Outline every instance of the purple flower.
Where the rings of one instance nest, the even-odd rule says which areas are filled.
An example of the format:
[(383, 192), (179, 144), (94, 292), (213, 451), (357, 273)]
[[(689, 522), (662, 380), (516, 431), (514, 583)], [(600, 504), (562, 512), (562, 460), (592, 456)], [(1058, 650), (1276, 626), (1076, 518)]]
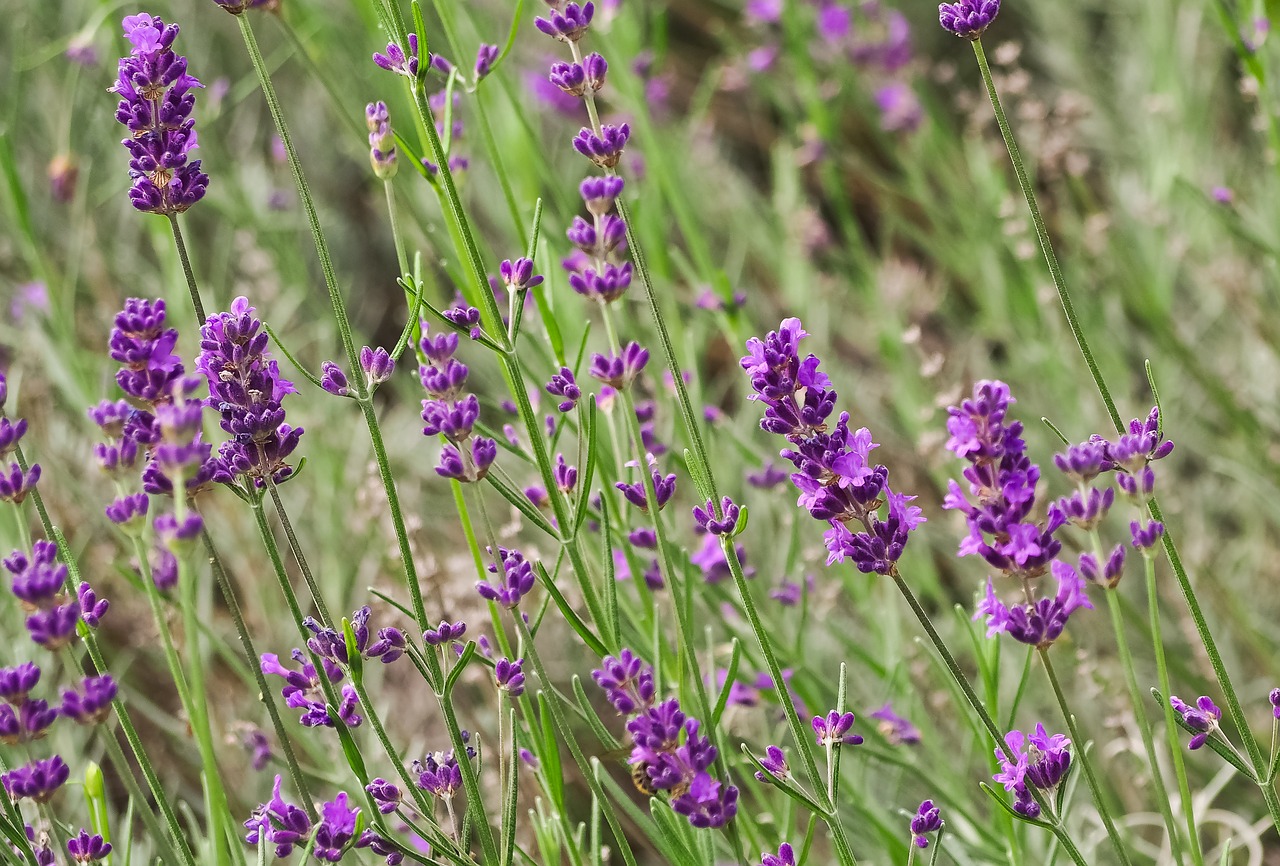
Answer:
[(62, 692), (62, 702), (58, 712), (63, 716), (84, 725), (93, 725), (101, 723), (110, 712), (111, 704), (117, 693), (117, 686), (113, 678), (107, 673), (99, 676), (83, 678), (80, 691), (65, 688)]
[(366, 386), (370, 391), (376, 386), (388, 380), (394, 372), (395, 362), (385, 348), (379, 347), (375, 349), (365, 346), (360, 350), (359, 361), (366, 378)]
[(1067, 517), (1060, 509), (1051, 509), (1045, 525), (1027, 521), (1034, 506), (1040, 469), (1027, 458), (1021, 422), (1004, 423), (1009, 406), (1013, 401), (1007, 385), (997, 381), (980, 381), (974, 385), (973, 397), (950, 409), (947, 428), (951, 436), (945, 447), (971, 464), (963, 473), (974, 501), (970, 502), (956, 481), (952, 481), (942, 507), (960, 510), (966, 518), (970, 532), (960, 545), (959, 555), (979, 554), (993, 567), (1014, 577), (1031, 578), (1043, 574), (1062, 547), (1054, 536)]
[(784, 753), (781, 748), (775, 745), (767, 745), (765, 757), (759, 759), (759, 764), (762, 769), (755, 772), (755, 778), (762, 783), (769, 783), (772, 778), (785, 779), (789, 777), (789, 768)]
[(535, 579), (532, 565), (519, 551), (499, 548), (498, 563), (489, 564), (488, 571), (495, 574), (501, 573), (497, 584), (482, 581), (476, 584), (476, 590), (485, 599), (496, 602), (509, 610), (519, 605), (524, 596), (533, 590)]
[(580, 153), (602, 168), (610, 169), (617, 165), (630, 136), (630, 126), (624, 123), (618, 126), (606, 124), (602, 126), (599, 134), (587, 127), (583, 127), (572, 141), (573, 147)]
[(281, 375), (277, 363), (268, 352), (269, 338), (246, 298), (241, 295), (233, 301), (229, 311), (212, 314), (201, 328), (201, 351), (196, 365), (209, 382), (209, 403), (221, 416), (220, 426), (232, 437), (220, 447), (214, 480), (228, 484), (248, 482), (260, 488), (268, 482), (280, 483), (292, 474), (293, 468), (288, 461), (299, 443), (303, 430), (286, 424), (283, 397), (296, 391), (295, 385)]
[(323, 390), (336, 396), (351, 396), (348, 378), (342, 368), (332, 361), (323, 361), (321, 368), (321, 386)]
[(210, 178), (201, 171), (201, 160), (188, 161), (191, 152), (198, 147), (192, 114), (195, 102), (194, 90), (203, 86), (195, 77), (187, 74), (187, 59), (171, 50), (180, 28), (146, 12), (123, 18), (124, 35), (132, 45), (130, 56), (119, 59), (117, 82), (108, 90), (120, 96), (115, 118), (130, 131), (122, 143), (130, 155), (129, 172), (132, 182), (129, 195), (132, 205), (140, 211), (168, 215), (184, 212), (204, 196)]
[(789, 843), (783, 843), (779, 848), (776, 855), (767, 853), (762, 854), (762, 858), (760, 866), (796, 866), (797, 861), (792, 847)]
[(1000, 0), (959, 0), (959, 2), (939, 4), (939, 18), (941, 26), (946, 30), (960, 37), (976, 41), (993, 21), (1000, 10)]
[[(286, 683), (282, 693), (287, 707), (305, 710), (300, 720), (303, 725), (309, 727), (334, 727), (334, 722), (328, 711), (326, 697), (315, 666), (300, 649), (294, 649), (291, 656), (301, 669), (291, 670), (283, 666), (276, 654), (266, 653), (261, 656), (261, 669), (264, 674), (281, 676)], [(342, 698), (338, 710), (339, 717), (347, 727), (357, 727), (362, 721), (362, 717), (355, 713), (358, 698), (354, 688), (347, 684), (341, 691)], [(344, 676), (339, 666), (328, 658), (320, 659), (326, 677), (332, 683), (338, 683)]]
[(705, 506), (695, 506), (693, 510), (695, 521), (699, 528), (711, 535), (718, 536), (732, 536), (736, 528), (740, 514), (740, 509), (728, 496), (722, 497), (720, 512), (722, 517), (717, 518), (714, 502), (708, 499)]
[(594, 4), (589, 0), (581, 6), (574, 2), (569, 2), (559, 9), (551, 7), (546, 18), (540, 17), (535, 18), (535, 26), (545, 34), (563, 42), (577, 42), (589, 27), (594, 13)]
[(788, 473), (776, 467), (772, 461), (768, 461), (758, 472), (748, 473), (745, 478), (751, 486), (760, 489), (770, 489), (788, 481), (790, 477)]
[(880, 115), (882, 129), (891, 133), (911, 133), (918, 129), (924, 116), (922, 107), (914, 89), (908, 84), (901, 82), (893, 82), (877, 89), (874, 96)]
[[(664, 477), (656, 468), (656, 460), (650, 458), (650, 472), (655, 494), (657, 511), (661, 511), (674, 494), (676, 489), (676, 474), (669, 474)], [(647, 513), (651, 505), (643, 482), (626, 483), (616, 481), (615, 486), (632, 505)]]
[(474, 72), (473, 82), (477, 82), (489, 75), (500, 56), (500, 50), (497, 45), (482, 43), (478, 49), (475, 63), (473, 68)]
[(1280, 720), (1280, 688), (1275, 688), (1270, 691), (1268, 700), (1273, 709), (1273, 716), (1278, 720)]
[(620, 715), (629, 716), (645, 710), (652, 706), (655, 698), (654, 670), (628, 649), (624, 647), (617, 657), (607, 656), (602, 662), (600, 668), (592, 671), (592, 678), (600, 688), (605, 690), (607, 699)]
[(437, 646), (458, 640), (465, 634), (467, 626), (464, 622), (451, 623), (443, 620), (436, 628), (427, 630), (424, 634), (424, 641), (431, 646)]
[(973, 619), (986, 618), (988, 638), (1004, 632), (1019, 641), (1041, 649), (1047, 648), (1060, 636), (1071, 614), (1079, 608), (1094, 609), (1085, 594), (1083, 578), (1067, 563), (1055, 560), (1052, 564), (1053, 575), (1058, 585), (1058, 593), (1052, 598), (1042, 598), (1016, 605), (1011, 608), (1005, 606), (996, 595), (992, 582), (988, 580), (985, 596), (976, 607)]
[(130, 297), (115, 318), (109, 344), (110, 357), (124, 366), (116, 375), (116, 381), (126, 394), (144, 402), (153, 404), (167, 399), (171, 384), (182, 376), (184, 369), (180, 358), (173, 352), (178, 336), (176, 329), (165, 327), (166, 312), (164, 300), (159, 299), (152, 301)]
[(1208, 696), (1202, 696), (1198, 698), (1194, 707), (1187, 704), (1175, 695), (1169, 698), (1172, 709), (1181, 716), (1183, 724), (1195, 732), (1188, 744), (1189, 750), (1197, 750), (1203, 746), (1213, 734), (1219, 730), (1219, 722), (1222, 717), (1222, 711)]
[(601, 216), (611, 211), (624, 186), (624, 181), (621, 177), (613, 176), (591, 176), (584, 179), (579, 186), (579, 191), (589, 212), (597, 216)]
[(271, 744), (265, 732), (254, 725), (245, 724), (239, 728), (241, 745), (251, 753), (251, 766), (254, 771), (261, 771), (266, 767), (272, 758)]
[(879, 721), (878, 730), (892, 745), (906, 744), (915, 745), (921, 741), (921, 735), (919, 729), (908, 720), (895, 713), (891, 704), (887, 703), (879, 709), (867, 715)]
[(47, 803), (56, 792), (69, 778), (69, 768), (60, 756), (56, 755), (46, 759), (36, 760), (0, 775), (0, 784), (12, 800), (31, 799), (37, 803)]
[[(381, 628), (374, 639), (369, 623), (371, 611), (367, 605), (353, 612), (349, 621), (354, 638), (356, 652), (365, 658), (378, 659), (385, 664), (393, 662), (403, 654), (407, 646), (407, 639), (399, 629), (392, 627)], [(341, 665), (349, 665), (350, 661), (345, 633), (336, 629), (324, 627), (312, 617), (306, 617), (303, 623), (314, 635), (307, 641), (308, 648), (326, 662)]]
[(370, 829), (365, 829), (355, 844), (354, 848), (367, 848), (374, 854), (385, 858), (385, 866), (400, 866), (404, 859), (404, 855), (399, 847)]
[[(412, 768), (418, 777), (417, 782), (418, 787), (437, 798), (450, 799), (462, 785), (462, 775), (459, 762), (453, 750), (438, 752), (427, 755), (424, 761), (413, 761)], [(468, 760), (474, 751), (468, 746)]]
[(1040, 814), (1040, 808), (1031, 793), (1031, 788), (1051, 792), (1066, 778), (1071, 765), (1070, 740), (1062, 735), (1049, 736), (1042, 724), (1037, 724), (1034, 733), (1028, 736), (1019, 731), (1010, 731), (1005, 738), (1005, 747), (995, 748), (995, 756), (1001, 764), (1001, 771), (993, 776), (994, 781), (1001, 783), (1005, 789), (1015, 795), (1014, 810), (1032, 819)]
[(1078, 564), (1080, 574), (1088, 581), (1110, 589), (1116, 588), (1123, 574), (1126, 550), (1122, 544), (1117, 544), (1104, 562), (1100, 565), (1094, 555), (1090, 553), (1081, 553)]
[(700, 734), (700, 721), (685, 716), (676, 700), (672, 699), (648, 708), (627, 723), (633, 746), (629, 763), (643, 767), (649, 783), (654, 789), (672, 791), (671, 808), (698, 828), (723, 826), (736, 814), (738, 794), (736, 787), (723, 785), (707, 771), (713, 767), (718, 753), (708, 738)]
[(107, 857), (112, 851), (112, 845), (104, 840), (101, 835), (93, 834), (82, 828), (78, 834), (67, 841), (67, 848), (73, 862), (80, 864), (84, 864), (101, 861)]
[(41, 674), (40, 668), (33, 663), (27, 662), (10, 668), (0, 668), (0, 699), (16, 707), (20, 706), (27, 701), (29, 693), (38, 684)]
[(513, 697), (518, 697), (523, 694), (525, 685), (525, 678), (522, 671), (523, 659), (512, 660), (505, 658), (500, 658), (495, 664), (495, 677), (498, 687), (507, 691)]
[(588, 372), (594, 378), (616, 389), (622, 390), (630, 385), (644, 368), (649, 360), (649, 352), (633, 340), (622, 349), (621, 355), (604, 355), (597, 353), (592, 356)]
[(59, 714), (57, 709), (49, 707), (46, 700), (25, 698), (13, 705), (0, 704), (0, 743), (8, 745), (26, 744), (43, 738)]
[(385, 814), (393, 813), (400, 805), (403, 795), (399, 787), (383, 778), (375, 778), (365, 789), (376, 803), (380, 813)]
[(542, 276), (533, 274), (534, 264), (531, 259), (522, 257), (513, 261), (505, 260), (500, 264), (499, 273), (503, 283), (510, 292), (526, 291), (541, 285), (544, 280)]
[(385, 53), (374, 53), (372, 57), (375, 64), (381, 68), (411, 78), (416, 78), (419, 70), (419, 49), (417, 35), (411, 32), (408, 36), (409, 50), (407, 54), (398, 44), (390, 43), (386, 46)]
[(567, 412), (573, 409), (582, 395), (581, 391), (576, 382), (572, 370), (567, 367), (562, 367), (558, 373), (553, 375), (545, 386), (546, 393), (563, 399), (557, 407), (560, 412)]
[(320, 804), (320, 821), (315, 831), (313, 854), (318, 861), (339, 862), (353, 842), (359, 810), (350, 806), (348, 795), (344, 792), (339, 792), (333, 800)]
[(10, 420), (6, 417), (0, 417), (0, 456), (4, 456), (14, 451), (17, 447), (19, 441), (25, 433), (28, 425), (25, 419), (19, 419), (15, 422)]
[(929, 845), (928, 834), (937, 832), (942, 829), (943, 824), (939, 808), (930, 800), (924, 800), (919, 806), (916, 814), (910, 822), (910, 829), (912, 836), (912, 841), (919, 849), (926, 849)]
[[(579, 294), (602, 303), (610, 303), (622, 297), (630, 287), (632, 270), (630, 262), (618, 266), (606, 262), (598, 268), (589, 268), (570, 274), (569, 279), (570, 286)], [(590, 237), (594, 243), (595, 233), (591, 229)], [(619, 227), (623, 224), (619, 221), (611, 224)]]
[(8, 466), (7, 472), (0, 468), (0, 500), (8, 501), (19, 505), (36, 486), (41, 475), (41, 469), (39, 464), (33, 464), (24, 472), (20, 464), (14, 462)]
[(288, 857), (295, 846), (305, 847), (311, 834), (311, 823), (303, 809), (284, 800), (281, 795), (282, 778), (278, 774), (275, 778), (272, 799), (258, 806), (244, 825), (249, 831), (244, 840), (255, 847), (262, 840), (275, 846), (275, 855), (280, 858)]
[(864, 741), (862, 736), (851, 733), (856, 716), (851, 712), (840, 713), (832, 709), (826, 716), (815, 716), (812, 720), (812, 726), (815, 732), (817, 744), (824, 747), (847, 745), (859, 745)]
[(388, 109), (384, 102), (380, 101), (366, 105), (366, 122), (369, 133), (370, 159), (372, 170), (378, 178), (385, 181), (393, 178), (397, 170), (397, 159), (394, 134), (390, 123)]
[(420, 348), (429, 363), (419, 366), (419, 378), (428, 396), (422, 403), (423, 434), (429, 436), (442, 435), (450, 442), (443, 450), (436, 471), (440, 476), (466, 482), (477, 481), (484, 477), (496, 456), (496, 442), (484, 437), (472, 437), (472, 431), (479, 416), (479, 400), (475, 395), (464, 393), (469, 369), (454, 357), (458, 344), (458, 336), (452, 333), (430, 336), (424, 324)]

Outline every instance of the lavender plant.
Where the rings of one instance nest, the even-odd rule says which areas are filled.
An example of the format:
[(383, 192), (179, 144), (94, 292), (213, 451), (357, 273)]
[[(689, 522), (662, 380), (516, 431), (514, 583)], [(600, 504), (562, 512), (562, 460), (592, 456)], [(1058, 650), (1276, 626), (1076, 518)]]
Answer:
[[(1263, 592), (1275, 457), (1267, 447), (1273, 321), (1260, 297), (1272, 289), (1267, 143), (1276, 141), (1265, 26), (1224, 5), (1221, 31), (1173, 39), (1170, 21), (1120, 5), (1103, 16), (984, 0), (939, 4), (938, 19), (892, 0), (675, 6), (557, 0), (538, 8), (377, 0), (360, 8), (237, 1), (121, 13), (124, 35), (79, 0), (21, 11), (18, 50), (6, 97), (32, 134), (0, 137), (2, 274), (18, 288), (0, 329), (0, 539), (11, 600), (0, 605), (0, 861), (22, 863), (721, 864), (1261, 862), (1280, 834), (1276, 739), (1280, 702)], [(1180, 152), (1131, 163), (1143, 137), (1118, 110), (1086, 124), (1069, 97), (1114, 107), (1089, 75), (1111, 48), (1144, 75), (1115, 77), (1130, 107), (1169, 92), (1186, 101), (1157, 109), (1232, 165)], [(1240, 89), (1167, 78), (1169, 54), (1232, 51), (1259, 140), (1229, 111)], [(110, 85), (126, 135), (129, 175), (88, 170), (113, 147), (101, 91)], [(1066, 332), (1081, 353), (1105, 414), (1083, 399)], [(982, 89), (956, 65), (950, 33), (973, 45)], [(1212, 309), (1233, 310), (1248, 335), (1227, 341)], [(1001, 143), (1031, 220), (1011, 204)], [(1116, 397), (1155, 409), (1124, 425)], [(1067, 328), (1038, 302), (1050, 282)], [(1021, 65), (1020, 42), (1053, 62)], [(96, 57), (122, 54), (113, 80)]]

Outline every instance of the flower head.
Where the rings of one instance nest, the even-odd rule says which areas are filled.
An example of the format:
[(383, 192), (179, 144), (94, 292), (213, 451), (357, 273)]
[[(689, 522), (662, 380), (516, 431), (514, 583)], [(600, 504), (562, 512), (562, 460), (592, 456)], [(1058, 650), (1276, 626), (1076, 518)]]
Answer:
[(1067, 563), (1055, 560), (1052, 564), (1053, 575), (1058, 584), (1058, 591), (1053, 598), (1047, 597), (1006, 607), (996, 594), (992, 582), (988, 581), (985, 595), (975, 609), (973, 619), (986, 618), (988, 638), (1004, 632), (1019, 641), (1039, 648), (1046, 648), (1060, 636), (1073, 612), (1081, 608), (1090, 609), (1094, 608), (1086, 596), (1084, 579)]
[(938, 807), (930, 800), (925, 800), (919, 806), (917, 812), (910, 822), (910, 829), (912, 836), (912, 842), (920, 849), (928, 848), (929, 844), (928, 834), (937, 832), (942, 829), (943, 823)]
[(210, 179), (201, 170), (201, 160), (189, 160), (191, 151), (198, 147), (192, 114), (195, 102), (195, 90), (203, 85), (187, 72), (187, 60), (171, 50), (180, 28), (155, 16), (142, 13), (123, 18), (124, 35), (131, 44), (131, 54), (119, 60), (117, 81), (109, 90), (120, 96), (115, 118), (130, 131), (122, 143), (130, 155), (129, 172), (132, 182), (129, 197), (136, 210), (168, 215), (184, 212), (203, 197)]
[(959, 0), (959, 2), (943, 3), (939, 4), (939, 18), (941, 26), (946, 30), (960, 37), (976, 41), (994, 20), (1000, 10), (1000, 0)]
[(1183, 724), (1195, 732), (1188, 744), (1189, 750), (1196, 750), (1202, 747), (1214, 733), (1219, 730), (1219, 723), (1222, 717), (1222, 710), (1207, 696), (1202, 696), (1197, 699), (1195, 706), (1188, 705), (1177, 696), (1171, 696), (1169, 700), (1173, 710), (1181, 716)]
[(55, 755), (49, 758), (36, 760), (0, 775), (0, 784), (12, 800), (31, 799), (37, 803), (47, 803), (61, 786), (69, 779), (70, 769), (60, 756)]
[(488, 571), (500, 576), (497, 583), (481, 581), (476, 584), (477, 592), (485, 599), (496, 602), (509, 609), (515, 608), (528, 593), (532, 591), (535, 581), (532, 564), (518, 551), (499, 547), (498, 552), (498, 563), (488, 565)]
[(1039, 815), (1040, 809), (1031, 792), (1031, 788), (1052, 792), (1065, 779), (1071, 765), (1070, 740), (1062, 735), (1048, 735), (1042, 723), (1037, 725), (1031, 736), (1017, 730), (1008, 732), (1005, 738), (1005, 746), (996, 748), (995, 755), (1001, 766), (1001, 771), (993, 776), (994, 781), (1001, 783), (1007, 790), (1015, 795), (1014, 809), (1021, 814), (1034, 818)]

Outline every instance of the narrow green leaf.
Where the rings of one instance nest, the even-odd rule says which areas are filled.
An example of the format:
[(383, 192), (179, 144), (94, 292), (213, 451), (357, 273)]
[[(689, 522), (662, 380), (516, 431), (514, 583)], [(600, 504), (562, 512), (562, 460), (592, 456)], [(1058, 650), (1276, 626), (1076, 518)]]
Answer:
[(581, 713), (586, 722), (602, 745), (609, 751), (617, 750), (620, 745), (616, 738), (609, 732), (593, 708), (585, 691), (579, 677), (575, 675), (572, 679), (572, 688)]
[(609, 654), (604, 644), (574, 610), (541, 563), (535, 563), (535, 571), (546, 589), (553, 599), (568, 623), (578, 635), (598, 657), (603, 657)]
[(1030, 818), (1015, 811), (1010, 803), (987, 783), (979, 781), (979, 787), (994, 800), (996, 804), (1016, 820), (1021, 822), (1031, 824), (1052, 831), (1052, 826), (1043, 820)]
[(741, 644), (735, 636), (731, 643), (731, 656), (726, 672), (725, 682), (717, 699), (711, 714), (709, 730), (716, 730), (726, 706), (731, 689), (735, 681), (741, 658)]

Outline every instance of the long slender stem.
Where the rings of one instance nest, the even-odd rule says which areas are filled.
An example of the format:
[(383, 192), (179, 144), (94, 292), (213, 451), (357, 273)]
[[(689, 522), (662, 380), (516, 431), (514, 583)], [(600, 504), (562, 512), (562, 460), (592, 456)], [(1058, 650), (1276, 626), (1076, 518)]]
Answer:
[[(1154, 555), (1143, 555), (1148, 599), (1148, 615), (1159, 687), (1165, 699), (1162, 703), (1166, 730), (1172, 738), (1179, 729), (1176, 724), (1172, 707), (1168, 700), (1171, 686), (1161, 632), (1158, 589), (1156, 582)], [(1175, 739), (1170, 744), (1179, 793), (1187, 829), (1191, 853), (1196, 866), (1203, 866), (1204, 860), (1196, 822), (1195, 807), (1187, 776), (1185, 760)]]
[[(1005, 747), (1003, 734), (979, 698), (958, 663), (933, 625), (930, 618), (902, 576), (894, 572), (892, 578), (950, 673), (953, 679), (991, 737), (994, 745), (999, 748)], [(1055, 823), (1051, 829), (1076, 866), (1089, 866), (1072, 839), (1060, 823), (1060, 816), (1055, 816)], [(1033, 786), (1028, 788), (1045, 814), (1051, 814), (1038, 789)]]
[(203, 541), (214, 576), (234, 624), (249, 667), (252, 671), (263, 702), (268, 711), (277, 740), (280, 745), (294, 788), (301, 798), (303, 806), (312, 822), (316, 819), (314, 800), (310, 792), (272, 693), (261, 669), (259, 657), (247, 628), (234, 588), (209, 534), (206, 529), (202, 534)]
[(348, 357), (349, 369), (353, 371), (359, 369), (358, 356), (355, 349), (349, 320), (328, 249), (309, 188), (301, 169), (301, 165), (265, 62), (253, 33), (248, 15), (237, 15), (236, 19), (277, 131), (285, 150), (287, 158), (311, 232), (342, 343)]
[(1141, 691), (1138, 684), (1128, 641), (1119, 599), (1114, 589), (1108, 589), (1106, 593), (1107, 603), (1122, 668), (1124, 672), (1131, 703), (1149, 764), (1155, 799), (1167, 831), (1174, 860), (1179, 863), (1185, 862), (1182, 840), (1172, 810), (1164, 780), (1157, 761), (1156, 749), (1152, 733), (1151, 723), (1147, 715)]
[(324, 626), (334, 628), (335, 622), (328, 608), (299, 542), (280, 496), (278, 487), (273, 483), (268, 482), (268, 489), (278, 517), (285, 532), (288, 545), (302, 573), (313, 602)]
[[(734, 581), (743, 603), (743, 608), (775, 686), (795, 745), (800, 754), (807, 777), (815, 788), (822, 784), (822, 777), (814, 754), (810, 735), (803, 724), (787, 691), (781, 668), (750, 593), (745, 574), (733, 550), (733, 540), (726, 538), (720, 541)], [(826, 808), (826, 814), (820, 816), (829, 826), (838, 857), (842, 864), (857, 864), (836, 810), (836, 804), (827, 799), (823, 804)]]
[(168, 218), (183, 270), (192, 304), (200, 324), (204, 323), (206, 316), (196, 280), (176, 214), (169, 214)]
[(560, 697), (554, 688), (542, 661), (528, 627), (518, 612), (514, 619), (522, 641), (523, 651), (532, 664), (544, 689), (548, 694), (547, 703), (557, 729), (567, 744), (579, 769), (601, 809), (620, 849), (623, 860), (628, 866), (637, 866), (634, 854), (613, 808), (571, 729), (560, 705)]
[(1048, 652), (1047, 648), (1039, 648), (1038, 652), (1075, 747), (1074, 755), (1082, 768), (1104, 827), (1121, 863), (1128, 866), (1131, 862), (1111, 816), (1101, 785), (1085, 748), (1085, 742), (1074, 715), (1071, 711)]
[[(149, 790), (164, 818), (174, 843), (180, 851), (183, 859), (190, 866), (194, 866), (194, 857), (176, 816), (122, 699), (116, 698), (112, 705), (131, 750), (148, 785)], [(79, 569), (62, 535), (52, 521), (38, 488), (31, 491), (30, 498), (35, 507), (46, 537), (57, 545), (60, 557), (68, 570), (66, 586), (68, 594), (75, 595), (80, 581)], [(87, 631), (81, 637), (99, 674), (108, 670), (92, 629)], [(20, 444), (15, 449), (14, 456), (24, 473), (29, 470), (30, 465)], [(121, 773), (129, 772), (127, 765), (122, 760), (117, 766)]]
[(1038, 240), (1070, 329), (1114, 425), (1120, 430), (1122, 420), (1082, 330), (1038, 205), (1034, 189), (1031, 183), (1022, 157), (998, 96), (981, 40), (975, 40), (972, 44), (986, 89), (1019, 184), (1032, 218)]
[[(1033, 220), (1039, 242), (1070, 328), (1116, 431), (1124, 433), (1124, 425), (1107, 386), (1095, 361), (1078, 319), (1054, 252), (1019, 150), (999, 99), (981, 41), (975, 40), (973, 46), (978, 65), (1019, 183)], [(1173, 568), (1185, 601), (1228, 706), (1228, 710), (1258, 775), (1266, 771), (1265, 758), (1248, 722), (1182, 563), (1171, 535), (1166, 528), (1162, 542)], [(1272, 809), (1273, 791), (1267, 802), (1276, 826), (1280, 832), (1280, 802)], [(1147, 504), (1153, 519), (1163, 522), (1163, 515), (1154, 497)]]

